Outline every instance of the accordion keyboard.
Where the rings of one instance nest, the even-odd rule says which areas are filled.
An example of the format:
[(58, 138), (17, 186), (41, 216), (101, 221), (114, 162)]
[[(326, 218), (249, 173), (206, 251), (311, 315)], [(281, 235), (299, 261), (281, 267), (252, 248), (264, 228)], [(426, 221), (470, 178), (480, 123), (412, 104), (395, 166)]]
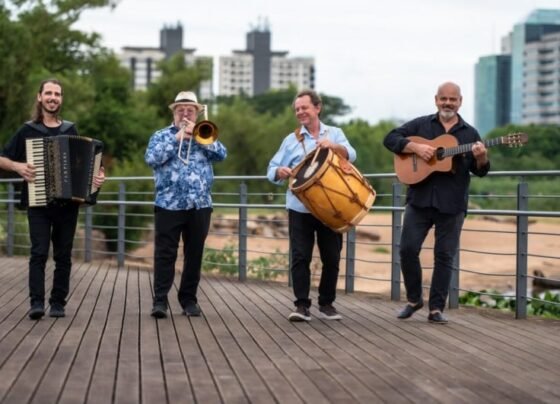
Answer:
[(46, 206), (47, 202), (46, 177), (45, 174), (45, 157), (43, 143), (43, 138), (38, 138), (36, 139), (26, 139), (26, 148), (27, 162), (32, 164), (35, 168), (35, 181), (28, 183), (29, 197), (29, 207), (40, 206)]

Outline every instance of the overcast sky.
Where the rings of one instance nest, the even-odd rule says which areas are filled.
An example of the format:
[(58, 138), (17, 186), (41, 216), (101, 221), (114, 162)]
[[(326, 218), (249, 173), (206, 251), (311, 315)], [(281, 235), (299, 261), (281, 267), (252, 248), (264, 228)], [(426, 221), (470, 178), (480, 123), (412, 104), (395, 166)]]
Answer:
[(501, 38), (536, 8), (560, 9), (560, 0), (337, 0), (203, 0), (198, 2), (183, 0), (122, 0), (114, 10), (105, 9), (85, 12), (75, 27), (83, 30), (100, 32), (104, 45), (118, 52), (124, 46), (159, 46), (159, 31), (165, 25), (183, 24), (185, 48), (197, 48), (196, 55), (213, 57), (217, 65), (219, 56), (231, 54), (232, 50), (245, 49), (246, 33), (262, 19), (267, 18), (271, 32), (272, 50), (289, 51), (289, 56), (313, 56), (316, 64), (316, 89), (325, 94), (341, 97), (353, 110), (350, 117), (358, 117), (373, 123), (390, 118), (407, 119), (434, 112), (433, 96), (439, 83), (450, 80), (461, 85), (464, 99), (461, 113), (464, 118), (474, 124), (474, 66), (480, 56), (499, 53)]

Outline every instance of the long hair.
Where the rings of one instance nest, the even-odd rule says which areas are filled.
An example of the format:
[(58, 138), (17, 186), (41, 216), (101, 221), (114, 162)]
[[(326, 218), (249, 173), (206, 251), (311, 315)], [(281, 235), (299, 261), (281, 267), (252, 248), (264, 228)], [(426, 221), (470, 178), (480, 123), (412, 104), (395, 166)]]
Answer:
[[(43, 111), (42, 106), (40, 101), (38, 101), (36, 96), (34, 107), (32, 111), (31, 120), (36, 123), (40, 123), (43, 122)], [(60, 86), (61, 90), (61, 95), (63, 95), (63, 88), (61, 82), (55, 78), (47, 79), (42, 81), (37, 94), (41, 94), (44, 88), (45, 84), (50, 83)], [(55, 117), (59, 120), (59, 114), (57, 113)]]

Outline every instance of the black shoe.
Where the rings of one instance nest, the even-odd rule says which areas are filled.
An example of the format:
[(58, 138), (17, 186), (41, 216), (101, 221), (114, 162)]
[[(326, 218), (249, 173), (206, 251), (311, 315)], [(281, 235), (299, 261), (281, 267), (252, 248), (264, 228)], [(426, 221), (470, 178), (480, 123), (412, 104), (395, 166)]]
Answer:
[(414, 305), (407, 304), (400, 312), (397, 317), (397, 318), (402, 319), (406, 319), (410, 317), (417, 311), (423, 307), (424, 305), (423, 301), (420, 301), (420, 302)]
[(167, 317), (167, 305), (164, 303), (154, 303), (151, 313), (151, 316), (158, 319), (165, 318)]
[(441, 324), (447, 324), (448, 322), (447, 318), (444, 317), (441, 312), (433, 312), (435, 313), (430, 313), (428, 316), (428, 320), (430, 323)]
[(42, 318), (45, 315), (44, 304), (39, 302), (40, 303), (32, 303), (28, 314), (30, 319), (34, 320), (38, 320)]
[(310, 321), (311, 319), (309, 308), (303, 305), (298, 305), (300, 306), (297, 306), (295, 311), (291, 313), (288, 317), (289, 321), (296, 322), (306, 321)]
[(201, 311), (200, 307), (197, 303), (193, 302), (188, 302), (184, 305), (183, 310), (183, 314), (187, 316), (190, 316), (197, 317), (201, 315)]
[(326, 320), (338, 320), (342, 319), (341, 315), (340, 315), (332, 304), (328, 304), (330, 305), (324, 305), (319, 307), (319, 311), (321, 315), (321, 319), (322, 318)]
[(52, 303), (50, 307), (49, 316), (55, 318), (65, 317), (65, 309), (63, 305), (59, 303)]

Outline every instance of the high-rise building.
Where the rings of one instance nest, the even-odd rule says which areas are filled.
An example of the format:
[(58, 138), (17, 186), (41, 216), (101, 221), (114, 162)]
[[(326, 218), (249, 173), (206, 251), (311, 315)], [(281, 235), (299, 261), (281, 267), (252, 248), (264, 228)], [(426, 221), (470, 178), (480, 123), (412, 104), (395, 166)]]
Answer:
[(475, 68), (475, 123), (480, 132), (484, 134), (496, 127), (509, 123), (520, 124), (534, 123), (539, 124), (560, 122), (560, 90), (559, 81), (560, 53), (557, 49), (560, 45), (560, 10), (538, 9), (532, 12), (522, 21), (514, 25), (513, 30), (502, 39), (502, 55), (494, 55), (480, 58)]
[(509, 123), (510, 115), (511, 59), (511, 55), (492, 55), (479, 58), (478, 62), (475, 67), (475, 125), (482, 137), (495, 128)]
[(534, 11), (523, 21), (514, 26), (511, 36), (511, 102), (510, 123), (524, 123), (523, 115), (524, 105), (528, 102), (532, 102), (531, 97), (525, 99), (532, 94), (527, 94), (525, 87), (526, 81), (525, 77), (526, 47), (529, 43), (539, 42), (545, 34), (560, 32), (560, 10), (539, 9)]
[(560, 124), (560, 32), (556, 33), (546, 34), (541, 37), (539, 41), (527, 43), (524, 49), (524, 58), (523, 75), (524, 79), (522, 113), (522, 123)]
[[(212, 57), (206, 56), (197, 56), (194, 54), (196, 49), (190, 48), (183, 48), (183, 26), (179, 23), (174, 27), (164, 26), (160, 31), (160, 47), (123, 47), (121, 52), (118, 56), (123, 66), (128, 68), (132, 71), (134, 89), (145, 90), (150, 84), (158, 79), (161, 74), (157, 67), (157, 62), (170, 57), (179, 52), (183, 54), (186, 65), (193, 65), (201, 61), (212, 72), (213, 61)], [(202, 100), (207, 100), (213, 98), (213, 80), (211, 78), (202, 82), (198, 90), (199, 96)]]
[(288, 51), (271, 51), (271, 34), (266, 21), (246, 34), (246, 50), (234, 50), (232, 55), (219, 57), (219, 94), (227, 96), (242, 94), (250, 96), (261, 94), (271, 89), (284, 89), (292, 85), (299, 89), (315, 87), (315, 70), (314, 59), (310, 57), (301, 57), (291, 58), (287, 57)]

